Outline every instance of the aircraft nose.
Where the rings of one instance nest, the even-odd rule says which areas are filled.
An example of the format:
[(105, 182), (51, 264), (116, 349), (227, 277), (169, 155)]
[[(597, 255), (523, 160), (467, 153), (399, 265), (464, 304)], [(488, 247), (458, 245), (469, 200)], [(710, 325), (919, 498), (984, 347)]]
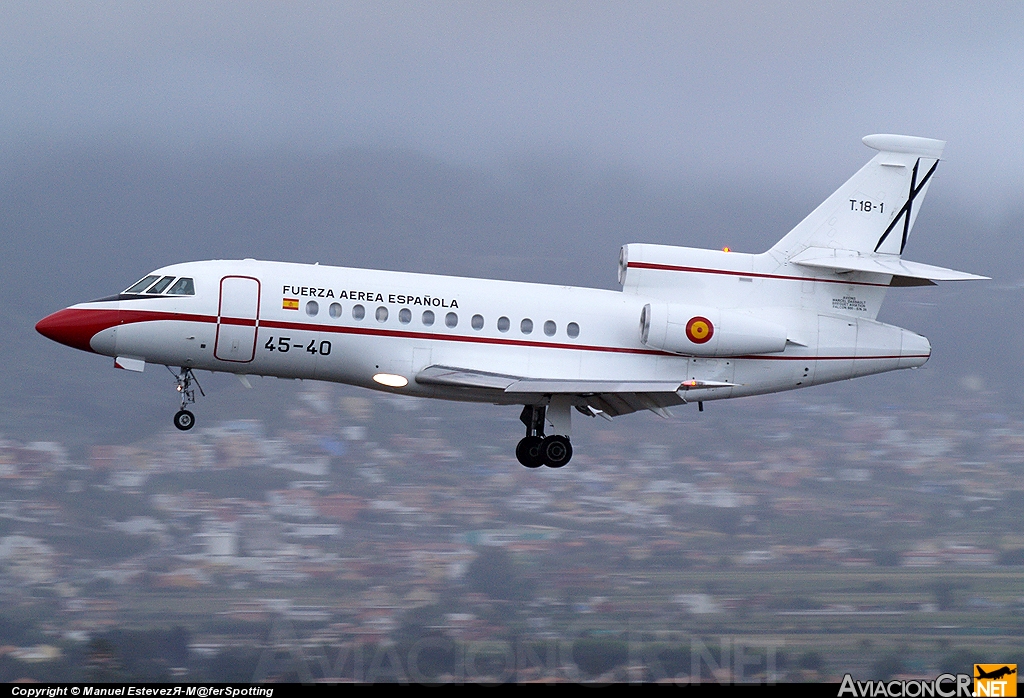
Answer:
[(118, 324), (118, 310), (110, 310), (71, 308), (66, 308), (49, 315), (38, 322), (34, 327), (38, 332), (49, 339), (73, 348), (93, 352), (90, 341), (98, 332)]

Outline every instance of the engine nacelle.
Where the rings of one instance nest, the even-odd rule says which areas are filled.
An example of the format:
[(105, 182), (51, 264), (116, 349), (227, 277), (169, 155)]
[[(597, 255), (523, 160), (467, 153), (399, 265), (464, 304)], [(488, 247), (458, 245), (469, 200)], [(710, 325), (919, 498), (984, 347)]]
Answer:
[(640, 320), (640, 335), (642, 343), (648, 347), (682, 355), (718, 357), (783, 352), (787, 341), (787, 330), (779, 324), (736, 311), (656, 302), (644, 305)]

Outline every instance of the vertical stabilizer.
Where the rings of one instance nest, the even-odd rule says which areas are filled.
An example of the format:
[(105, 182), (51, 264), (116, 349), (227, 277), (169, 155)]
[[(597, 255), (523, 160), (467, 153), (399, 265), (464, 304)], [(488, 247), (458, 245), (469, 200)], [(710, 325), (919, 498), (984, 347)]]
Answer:
[(902, 254), (945, 145), (945, 141), (909, 136), (880, 134), (863, 137), (864, 145), (879, 151), (870, 161), (772, 248), (769, 252), (782, 259), (788, 259), (810, 248), (822, 248), (848, 254), (897, 257)]

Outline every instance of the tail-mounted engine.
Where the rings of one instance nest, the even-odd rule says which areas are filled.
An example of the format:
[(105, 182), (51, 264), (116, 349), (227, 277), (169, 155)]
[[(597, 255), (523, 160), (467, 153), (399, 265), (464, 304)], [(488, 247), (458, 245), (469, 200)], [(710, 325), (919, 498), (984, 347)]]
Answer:
[(655, 302), (644, 305), (640, 319), (640, 339), (645, 346), (681, 355), (715, 357), (783, 352), (787, 341), (787, 331), (781, 325), (737, 311)]

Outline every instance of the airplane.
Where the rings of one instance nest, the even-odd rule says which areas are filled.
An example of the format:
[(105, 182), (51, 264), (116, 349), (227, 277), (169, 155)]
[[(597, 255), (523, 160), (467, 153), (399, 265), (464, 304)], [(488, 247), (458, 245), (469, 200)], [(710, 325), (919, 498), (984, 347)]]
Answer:
[(990, 672), (981, 669), (981, 665), (975, 665), (976, 674), (975, 679), (993, 679), (997, 680), (1016, 673), (1016, 668), (1011, 668), (1005, 665)]
[(931, 344), (922, 335), (875, 320), (888, 289), (986, 277), (901, 259), (946, 142), (910, 136), (880, 134), (863, 137), (863, 144), (877, 151), (871, 160), (775, 245), (761, 254), (637, 243), (622, 246), (618, 262), (620, 291), (248, 259), (196, 261), (161, 267), (116, 295), (70, 306), (39, 321), (36, 330), (55, 342), (114, 358), (115, 368), (141, 372), (150, 363), (171, 369), (181, 401), (173, 423), (180, 431), (193, 428), (197, 370), (235, 373), (246, 386), (251, 375), (331, 381), (407, 395), (523, 407), (520, 417), (527, 431), (516, 447), (517, 460), (528, 468), (564, 466), (572, 458), (571, 412), (608, 419), (642, 410), (669, 417), (668, 407), (709, 401), (778, 392), (922, 365), (930, 358)]

